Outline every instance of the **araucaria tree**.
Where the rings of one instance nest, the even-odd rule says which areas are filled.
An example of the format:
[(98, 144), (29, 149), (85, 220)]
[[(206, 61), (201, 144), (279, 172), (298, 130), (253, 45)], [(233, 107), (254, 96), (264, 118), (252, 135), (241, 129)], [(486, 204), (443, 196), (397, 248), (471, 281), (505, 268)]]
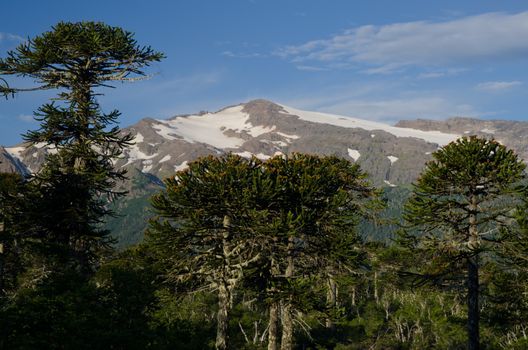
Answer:
[(498, 252), (505, 232), (512, 229), (515, 224), (513, 217), (516, 207), (520, 202), (523, 189), (521, 182), (525, 179), (524, 166), (515, 153), (496, 141), (472, 136), (458, 139), (433, 153), (433, 160), (429, 162), (414, 186), (413, 194), (405, 206), (404, 218), (409, 225), (405, 241), (417, 252), (428, 258), (428, 264), (417, 268), (414, 272), (422, 280), (445, 286), (462, 286), (467, 292), (467, 319), (468, 349), (473, 350), (479, 349), (479, 269), (486, 259), (493, 259), (493, 255)]
[(349, 272), (365, 261), (360, 248), (360, 238), (355, 227), (361, 217), (365, 216), (376, 195), (376, 191), (370, 185), (366, 179), (366, 175), (357, 164), (352, 164), (346, 160), (332, 156), (322, 157), (297, 153), (287, 157), (274, 157), (262, 164), (274, 189), (269, 206), (269, 215), (273, 228), (268, 237), (268, 250), (267, 254), (270, 280), (267, 294), (270, 301), (269, 312), (269, 338), (268, 349), (275, 350), (279, 345), (279, 310), (282, 305), (281, 319), (282, 333), (280, 341), (280, 349), (287, 350), (294, 348), (294, 325), (299, 322), (296, 317), (313, 306), (307, 292), (307, 282), (320, 281), (322, 286), (327, 286), (327, 303), (328, 311), (332, 312), (336, 305), (336, 275), (345, 270)]
[[(280, 325), (282, 325), (281, 349), (292, 349), (294, 345), (294, 326), (298, 312), (308, 310), (307, 286), (316, 279), (327, 281), (343, 267), (352, 268), (361, 260), (358, 247), (359, 239), (354, 227), (375, 192), (369, 185), (359, 167), (336, 157), (322, 157), (300, 154), (284, 158), (278, 156), (265, 161), (246, 159), (236, 155), (202, 158), (190, 164), (189, 168), (165, 180), (166, 190), (153, 197), (152, 203), (160, 217), (151, 221), (147, 239), (168, 262), (167, 279), (177, 283), (177, 289), (183, 292), (192, 292), (205, 288), (215, 291), (218, 301), (216, 348), (225, 349), (229, 347), (228, 333), (229, 313), (237, 292), (242, 289), (242, 283), (260, 286), (251, 290), (269, 302), (268, 349), (277, 349), (279, 345)], [(282, 306), (282, 323), (278, 318)], [(330, 301), (329, 309), (336, 305)]]
[(266, 227), (266, 212), (261, 203), (266, 203), (269, 189), (261, 169), (261, 162), (255, 158), (248, 160), (236, 155), (228, 155), (220, 158), (211, 156), (200, 159), (190, 164), (188, 169), (178, 172), (176, 176), (165, 179), (166, 189), (152, 198), (152, 204), (162, 220), (152, 220), (150, 228), (147, 233), (148, 241), (166, 258), (170, 265), (167, 277), (169, 281), (178, 282), (180, 289), (187, 292), (205, 288), (216, 292), (218, 300), (216, 349), (228, 349), (228, 335), (229, 313), (233, 303), (234, 293), (246, 270), (258, 261), (261, 257), (258, 241), (260, 235), (259, 231)]
[[(27, 41), (8, 53), (6, 58), (0, 59), (0, 74), (3, 78), (0, 87), (0, 94), (7, 96), (25, 91), (51, 89), (58, 89), (57, 102), (44, 104), (35, 114), (37, 120), (41, 122), (40, 129), (26, 133), (25, 139), (33, 144), (42, 143), (54, 151), (49, 154), (41, 171), (33, 175), (30, 184), (38, 194), (32, 197), (40, 212), (33, 219), (33, 235), (48, 247), (47, 252), (59, 252), (60, 259), (80, 271), (89, 271), (95, 260), (98, 250), (107, 243), (107, 232), (101, 229), (100, 224), (104, 216), (110, 213), (107, 207), (108, 200), (118, 194), (114, 189), (115, 182), (124, 178), (124, 172), (114, 169), (112, 162), (131, 141), (130, 135), (123, 135), (115, 124), (120, 113), (115, 110), (107, 114), (102, 113), (96, 98), (100, 93), (100, 88), (107, 87), (114, 82), (132, 81), (144, 77), (143, 68), (164, 57), (161, 53), (155, 52), (149, 47), (138, 46), (131, 33), (120, 28), (93, 22), (67, 23), (60, 22), (50, 31)], [(8, 75), (32, 78), (37, 85), (27, 90), (6, 85)]]

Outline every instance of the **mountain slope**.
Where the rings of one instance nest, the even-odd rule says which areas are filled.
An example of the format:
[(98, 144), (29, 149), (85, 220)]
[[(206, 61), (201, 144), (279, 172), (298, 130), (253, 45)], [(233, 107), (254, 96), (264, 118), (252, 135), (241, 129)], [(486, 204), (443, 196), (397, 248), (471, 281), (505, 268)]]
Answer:
[(115, 164), (119, 167), (131, 165), (143, 171), (162, 177), (168, 176), (185, 167), (187, 163), (200, 156), (230, 152), (245, 156), (255, 155), (263, 160), (278, 154), (298, 152), (340, 156), (360, 163), (371, 176), (374, 183), (380, 185), (385, 183), (396, 184), (408, 183), (415, 179), (432, 152), (441, 145), (457, 138), (459, 135), (437, 132), (395, 127), (384, 124), (359, 119), (320, 113), (303, 111), (262, 100), (256, 100), (243, 104), (225, 108), (217, 112), (178, 116), (168, 120), (145, 119), (125, 130), (134, 135), (136, 144), (126, 151), (124, 158)]
[(0, 172), (9, 173), (18, 173), (24, 175), (28, 173), (28, 171), (26, 167), (19, 158), (13, 155), (4, 148), (5, 147), (0, 146)]

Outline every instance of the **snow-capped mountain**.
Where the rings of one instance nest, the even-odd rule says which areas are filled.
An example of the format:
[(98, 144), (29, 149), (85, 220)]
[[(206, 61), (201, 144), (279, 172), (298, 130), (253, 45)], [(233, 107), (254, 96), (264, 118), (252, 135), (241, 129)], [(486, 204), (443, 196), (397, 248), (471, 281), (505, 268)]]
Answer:
[[(116, 162), (117, 167), (133, 168), (163, 178), (185, 168), (189, 162), (201, 156), (230, 152), (249, 157), (253, 155), (263, 159), (278, 155), (299, 152), (340, 156), (359, 163), (370, 175), (373, 184), (393, 186), (412, 182), (418, 175), (434, 150), (465, 134), (497, 135), (503, 143), (521, 152), (524, 159), (528, 156), (528, 143), (525, 137), (528, 123), (518, 122), (485, 121), (473, 119), (457, 118), (446, 121), (403, 121), (396, 126), (350, 117), (301, 110), (264, 100), (255, 100), (243, 104), (227, 107), (213, 113), (204, 112), (194, 115), (180, 115), (167, 120), (147, 118), (123, 130), (134, 135), (135, 144), (125, 151), (123, 157)], [(31, 171), (37, 171), (44, 158), (46, 149), (42, 144), (27, 148), (22, 145), (6, 149), (11, 158), (20, 160)], [(516, 123), (514, 129), (510, 123)]]
[(124, 158), (116, 163), (117, 167), (131, 166), (160, 177), (168, 176), (177, 171), (185, 168), (189, 162), (200, 156), (230, 152), (249, 157), (254, 155), (262, 159), (266, 159), (275, 155), (296, 152), (337, 155), (360, 163), (366, 171), (370, 173), (374, 182), (380, 184), (392, 184), (407, 183), (415, 179), (431, 153), (440, 146), (458, 138), (458, 134), (398, 127), (366, 120), (323, 113), (304, 111), (263, 100), (255, 100), (247, 103), (225, 108), (217, 112), (178, 116), (167, 120), (145, 119), (125, 130), (135, 135), (135, 145), (125, 152)]

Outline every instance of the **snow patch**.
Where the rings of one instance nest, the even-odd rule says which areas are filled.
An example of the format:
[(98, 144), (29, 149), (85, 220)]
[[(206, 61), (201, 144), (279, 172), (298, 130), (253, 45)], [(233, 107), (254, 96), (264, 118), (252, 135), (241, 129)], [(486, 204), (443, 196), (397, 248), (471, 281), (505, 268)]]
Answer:
[(397, 185), (391, 183), (387, 180), (384, 180), (384, 183), (391, 187), (397, 187)]
[(135, 136), (133, 141), (137, 144), (138, 143), (142, 143), (144, 140), (144, 138), (142, 134), (138, 132)]
[(244, 152), (233, 153), (236, 155), (238, 155), (244, 158), (251, 158), (253, 155), (254, 154), (248, 151), (244, 151)]
[(484, 128), (484, 129), (479, 130), (484, 133), (494, 134), (497, 131), (493, 129)]
[(396, 162), (399, 158), (391, 155), (386, 157), (389, 159), (389, 160), (391, 164), (391, 165)]
[(360, 152), (354, 149), (352, 149), (348, 148), (348, 155), (355, 161), (357, 161), (361, 155)]
[(443, 133), (438, 131), (423, 131), (414, 129), (391, 126), (383, 123), (370, 121), (361, 119), (317, 112), (312, 112), (295, 109), (287, 106), (281, 105), (284, 110), (280, 113), (298, 116), (302, 120), (339, 126), (349, 128), (360, 128), (366, 130), (382, 130), (392, 134), (398, 137), (411, 137), (425, 140), (425, 141), (442, 145), (448, 144), (450, 142), (459, 138), (460, 135)]
[(272, 144), (276, 145), (280, 147), (284, 147), (288, 146), (288, 143), (287, 143), (283, 141), (272, 141)]
[(373, 138), (377, 135), (374, 134), (371, 134), (370, 137)]
[(171, 155), (167, 155), (163, 157), (159, 162), (160, 163), (166, 162), (167, 161), (171, 159)]
[(149, 155), (145, 153), (140, 150), (137, 143), (142, 141), (137, 141), (139, 140), (143, 140), (143, 136), (139, 133), (135, 136), (134, 140), (136, 143), (123, 151), (127, 156), (128, 154), (128, 159), (127, 163), (123, 165), (123, 167), (132, 163), (135, 161), (140, 160), (148, 160), (158, 156), (158, 153), (152, 154), (154, 155)]
[(253, 156), (261, 160), (266, 160), (270, 158), (271, 158), (271, 156), (263, 154), (263, 153), (254, 154), (248, 151), (243, 151), (245, 152), (233, 153), (235, 154), (245, 158), (250, 158)]
[(297, 135), (294, 135), (288, 134), (281, 132), (276, 132), (276, 134), (280, 135), (288, 139), (292, 139), (295, 140), (301, 138)]
[(184, 170), (188, 168), (188, 161), (185, 161), (180, 164), (175, 166), (174, 167), (174, 168), (176, 172)]
[(158, 124), (153, 124), (152, 126), (156, 133), (168, 140), (182, 139), (188, 142), (193, 143), (197, 142), (208, 144), (220, 149), (231, 148), (238, 148), (246, 141), (239, 137), (226, 135), (227, 131), (231, 130), (237, 133), (246, 133), (254, 137), (274, 131), (276, 126), (267, 127), (260, 125), (254, 126), (249, 121), (249, 114), (242, 112), (244, 106), (240, 105), (222, 110), (216, 113), (208, 113), (201, 115), (194, 115), (183, 117), (177, 117), (171, 120), (157, 120)]
[(23, 147), (13, 147), (9, 148), (5, 148), (8, 153), (12, 156), (20, 160), (22, 160), (22, 156), (21, 153), (27, 148)]

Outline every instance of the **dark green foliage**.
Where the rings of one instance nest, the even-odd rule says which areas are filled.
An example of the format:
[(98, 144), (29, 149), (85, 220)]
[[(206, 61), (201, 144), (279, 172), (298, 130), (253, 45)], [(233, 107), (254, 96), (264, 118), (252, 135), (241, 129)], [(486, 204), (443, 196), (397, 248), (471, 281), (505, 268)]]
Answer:
[[(343, 271), (357, 268), (365, 258), (359, 247), (360, 240), (354, 228), (361, 217), (367, 216), (369, 206), (368, 202), (376, 193), (368, 184), (359, 167), (339, 158), (295, 154), (287, 158), (275, 157), (265, 162), (229, 155), (220, 158), (206, 157), (190, 164), (188, 168), (165, 180), (166, 191), (152, 198), (153, 205), (162, 220), (152, 220), (147, 241), (164, 256), (168, 265), (167, 278), (176, 283), (177, 290), (189, 292), (199, 290), (203, 287), (218, 289), (219, 307), (218, 316), (222, 315), (223, 294), (231, 300), (241, 289), (268, 303), (288, 300), (288, 305), (297, 310), (309, 311), (318, 308), (320, 316), (334, 312), (332, 306), (329, 310), (325, 299), (326, 279)], [(320, 288), (314, 288), (315, 280), (319, 281)]]
[[(102, 23), (90, 22), (69, 23), (61, 22), (50, 30), (22, 44), (14, 51), (8, 52), (7, 57), (0, 60), (0, 76), (12, 75), (31, 78), (38, 86), (26, 90), (49, 89), (58, 89), (58, 102), (46, 103), (35, 113), (36, 119), (41, 122), (39, 130), (29, 132), (24, 136), (31, 144), (42, 143), (56, 150), (48, 155), (41, 171), (31, 179), (34, 205), (39, 207), (40, 215), (32, 218), (39, 238), (49, 244), (50, 257), (57, 254), (62, 259), (86, 273), (92, 268), (101, 252), (109, 243), (108, 232), (100, 228), (105, 216), (112, 214), (106, 203), (120, 193), (113, 190), (117, 180), (123, 180), (125, 171), (114, 169), (113, 162), (131, 142), (131, 136), (121, 134), (116, 124), (119, 112), (102, 113), (95, 96), (100, 95), (95, 89), (108, 86), (110, 82), (134, 80), (144, 75), (142, 69), (154, 61), (159, 61), (163, 56), (150, 48), (138, 46), (131, 33)], [(21, 92), (27, 89), (9, 88), (4, 94)]]
[(515, 222), (513, 214), (517, 206), (521, 204), (525, 166), (513, 152), (496, 141), (483, 139), (472, 136), (454, 141), (433, 154), (434, 161), (429, 162), (415, 185), (412, 196), (405, 206), (404, 217), (411, 229), (404, 237), (405, 243), (424, 264), (411, 269), (410, 273), (417, 277), (417, 281), (432, 282), (441, 286), (467, 290), (469, 349), (477, 349), (479, 341), (479, 290), (481, 284), (479, 268), (494, 261), (500, 251), (507, 233), (515, 230)]

